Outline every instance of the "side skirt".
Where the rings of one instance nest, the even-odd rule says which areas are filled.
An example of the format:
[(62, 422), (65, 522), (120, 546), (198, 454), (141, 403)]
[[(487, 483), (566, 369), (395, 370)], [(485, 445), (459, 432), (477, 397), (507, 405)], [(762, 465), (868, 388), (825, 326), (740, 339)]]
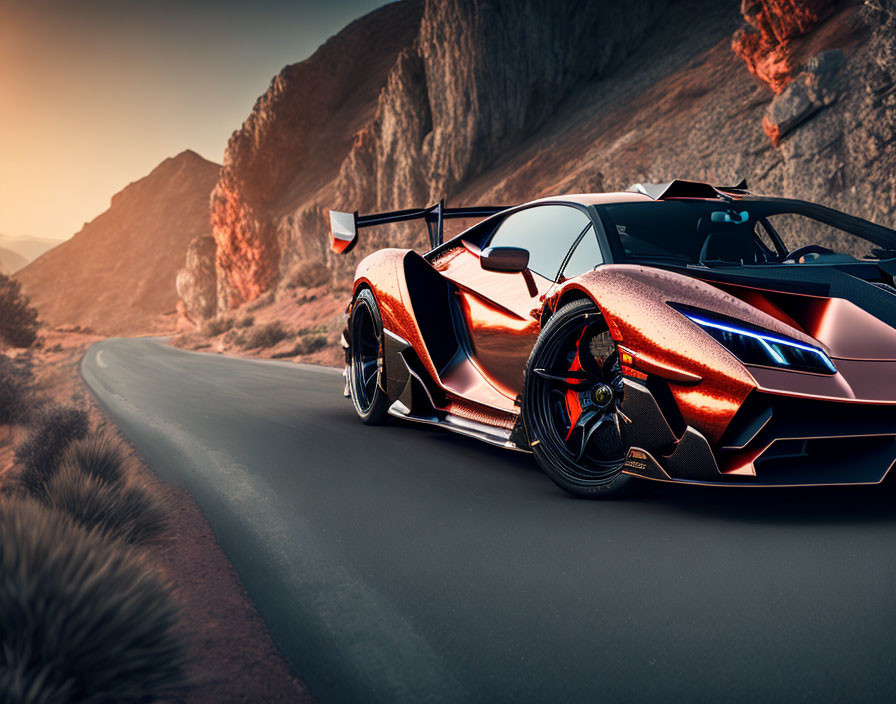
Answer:
[(395, 417), (410, 421), (439, 427), (461, 435), (465, 435), (498, 447), (528, 454), (532, 451), (517, 446), (511, 439), (512, 430), (496, 427), (449, 413), (440, 416), (434, 415), (415, 415), (398, 399), (390, 406), (388, 413)]

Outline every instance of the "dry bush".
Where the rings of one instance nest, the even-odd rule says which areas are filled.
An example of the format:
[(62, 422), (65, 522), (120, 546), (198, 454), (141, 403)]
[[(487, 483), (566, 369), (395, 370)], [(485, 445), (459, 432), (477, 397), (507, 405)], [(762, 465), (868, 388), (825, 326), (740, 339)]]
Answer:
[(103, 534), (110, 538), (130, 544), (146, 544), (159, 538), (167, 526), (167, 510), (141, 487), (107, 482), (95, 475), (86, 473), (76, 463), (60, 464), (59, 469), (48, 481), (38, 499), (47, 506), (66, 514), (83, 527)]
[(0, 343), (4, 343), (14, 347), (28, 348), (37, 340), (38, 320), (38, 312), (29, 305), (29, 299), (21, 293), (21, 286), (20, 282), (7, 275), (0, 273)]
[(274, 359), (278, 359), (289, 358), (304, 354), (305, 347), (301, 341), (296, 341), (296, 343), (285, 349), (280, 350), (270, 355)]
[(271, 356), (276, 359), (293, 357), (313, 353), (327, 346), (328, 342), (326, 335), (307, 335), (298, 339), (294, 344), (287, 348), (278, 351)]
[(327, 325), (322, 324), (300, 328), (297, 332), (297, 335), (303, 337), (313, 335), (326, 335), (328, 331)]
[(254, 316), (248, 315), (236, 321), (236, 327), (241, 328), (247, 328), (253, 325), (255, 320)]
[(330, 278), (330, 273), (325, 263), (321, 260), (305, 260), (300, 262), (295, 266), (287, 277), (286, 288), (296, 288), (300, 287), (311, 288), (324, 285), (328, 283)]
[(246, 349), (255, 349), (272, 347), (286, 338), (290, 335), (283, 325), (281, 321), (274, 321), (263, 325), (256, 326), (248, 330), (236, 338), (235, 342), (239, 345)]
[(328, 342), (327, 336), (328, 332), (327, 326), (323, 324), (301, 328), (297, 334), (300, 338), (303, 349), (303, 354), (311, 354), (327, 346)]
[(43, 490), (44, 486), (56, 471), (61, 458), (71, 444), (86, 437), (89, 430), (89, 418), (86, 411), (74, 407), (54, 405), (45, 408), (39, 412), (32, 425), (32, 429), (25, 441), (16, 449), (15, 460), (19, 470), (17, 478), (21, 486), (32, 494), (39, 495)]
[(62, 454), (58, 463), (58, 472), (70, 467), (96, 479), (112, 485), (120, 483), (124, 479), (131, 454), (119, 439), (108, 433), (98, 433), (71, 443)]
[(268, 291), (268, 292), (260, 296), (249, 304), (246, 309), (251, 312), (257, 311), (258, 310), (273, 303), (275, 299), (274, 291)]
[(208, 337), (214, 337), (226, 332), (232, 328), (234, 322), (231, 317), (224, 316), (214, 318), (206, 322), (202, 328), (202, 332)]
[(177, 624), (179, 616), (169, 587), (139, 553), (77, 526), (68, 518), (25, 498), (0, 502), (0, 689), (5, 703), (18, 704), (45, 702), (151, 702), (166, 697), (183, 696), (188, 688), (187, 649)]
[(0, 425), (8, 425), (27, 421), (33, 409), (34, 401), (32, 395), (32, 377), (29, 368), (11, 359), (5, 355), (0, 354)]
[(326, 347), (328, 343), (327, 339), (325, 335), (310, 335), (302, 337), (302, 342), (305, 350), (304, 354), (310, 354)]

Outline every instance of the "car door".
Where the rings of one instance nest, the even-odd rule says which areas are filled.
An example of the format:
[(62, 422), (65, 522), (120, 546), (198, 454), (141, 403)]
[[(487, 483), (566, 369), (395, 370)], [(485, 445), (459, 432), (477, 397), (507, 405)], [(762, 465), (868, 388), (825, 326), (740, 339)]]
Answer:
[(443, 275), (458, 284), (458, 299), (472, 347), (471, 355), (474, 362), (494, 386), (504, 395), (514, 398), (522, 391), (525, 364), (540, 332), (539, 316), (546, 296), (557, 280), (561, 268), (570, 250), (592, 222), (587, 213), (572, 205), (546, 204), (530, 207), (510, 214), (503, 220), (483, 247), (517, 247), (529, 251), (529, 266), (525, 271), (509, 273), (483, 269), (480, 262), (480, 249), (468, 243), (442, 270)]

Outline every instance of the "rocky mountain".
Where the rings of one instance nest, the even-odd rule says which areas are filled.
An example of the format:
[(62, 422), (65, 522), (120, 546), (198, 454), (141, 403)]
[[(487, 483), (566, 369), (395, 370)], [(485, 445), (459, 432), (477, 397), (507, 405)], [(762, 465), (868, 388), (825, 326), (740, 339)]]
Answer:
[[(237, 306), (271, 289), (302, 261), (326, 260), (334, 286), (345, 285), (357, 260), (378, 246), (422, 246), (426, 229), (407, 226), (368, 235), (351, 255), (337, 259), (328, 253), (326, 209), (365, 210), (419, 206), (445, 198), (454, 205), (482, 202), (512, 204), (554, 193), (625, 188), (634, 182), (689, 178), (729, 184), (745, 178), (754, 190), (815, 200), (890, 225), (896, 225), (896, 93), (894, 85), (895, 0), (861, 4), (848, 0), (743, 0), (742, 4), (712, 0), (632, 0), (626, 3), (586, 3), (564, 0), (403, 0), (366, 15), (326, 43), (314, 56), (279, 73), (229, 144), (212, 205), (218, 312)], [(194, 266), (211, 267), (211, 242), (194, 254)]]
[(352, 146), (354, 137), (374, 116), (379, 96), (400, 53), (413, 42), (419, 28), (422, 0), (406, 0), (383, 7), (349, 26), (327, 42), (306, 61), (286, 67), (273, 80), (267, 92), (259, 98), (250, 116), (229, 141), (220, 177), (212, 199), (212, 218), (217, 245), (218, 303), (222, 310), (252, 299), (271, 286), (280, 275), (280, 260), (298, 245), (281, 226), (282, 217), (303, 218), (301, 205), (315, 195), (321, 202), (333, 199), (333, 181)]
[(87, 224), (70, 239), (42, 255), (16, 275), (39, 312), (41, 320), (53, 326), (68, 325), (85, 326), (105, 334), (137, 334), (156, 331), (161, 315), (174, 312), (178, 299), (175, 287), (176, 276), (184, 261), (184, 253), (193, 239), (209, 234), (208, 205), (210, 194), (217, 180), (220, 167), (191, 151), (185, 151), (175, 157), (166, 159), (145, 177), (129, 185), (112, 197), (109, 209)]
[(33, 260), (62, 242), (61, 240), (28, 236), (11, 236), (0, 234), (0, 248), (15, 253), (27, 263)]
[(28, 261), (20, 254), (12, 250), (0, 247), (0, 273), (9, 274), (13, 273), (27, 265)]

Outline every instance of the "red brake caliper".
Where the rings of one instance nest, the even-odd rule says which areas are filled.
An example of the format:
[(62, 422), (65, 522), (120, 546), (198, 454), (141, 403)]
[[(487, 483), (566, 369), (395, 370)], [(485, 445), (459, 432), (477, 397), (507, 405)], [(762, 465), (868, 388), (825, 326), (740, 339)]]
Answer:
[[(565, 397), (570, 426), (565, 440), (569, 440), (576, 425), (582, 413), (582, 409), (580, 393), (572, 388), (567, 388)], [(580, 353), (580, 345), (587, 329), (587, 325), (583, 329), (576, 342), (576, 353), (569, 370), (574, 372), (579, 371), (584, 371), (579, 359)], [(573, 383), (579, 381), (578, 379), (568, 379), (568, 382)]]

